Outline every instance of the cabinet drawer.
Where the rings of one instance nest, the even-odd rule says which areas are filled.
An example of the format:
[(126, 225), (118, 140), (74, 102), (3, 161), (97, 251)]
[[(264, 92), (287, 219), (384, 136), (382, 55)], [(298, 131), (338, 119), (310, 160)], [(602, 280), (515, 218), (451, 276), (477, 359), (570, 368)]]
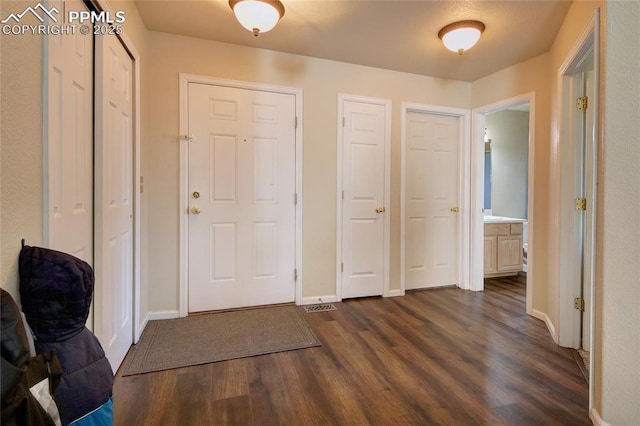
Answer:
[(511, 233), (511, 225), (507, 223), (508, 224), (485, 224), (485, 236), (494, 235), (510, 235)]
[(519, 235), (523, 233), (523, 224), (521, 223), (515, 223), (511, 224), (511, 234), (514, 235)]

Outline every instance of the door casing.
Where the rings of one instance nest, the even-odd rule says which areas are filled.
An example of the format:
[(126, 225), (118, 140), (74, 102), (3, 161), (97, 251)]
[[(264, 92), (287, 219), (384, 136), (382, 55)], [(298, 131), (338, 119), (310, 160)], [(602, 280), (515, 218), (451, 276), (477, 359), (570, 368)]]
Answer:
[(176, 136), (180, 144), (180, 204), (179, 208), (180, 226), (179, 301), (179, 316), (184, 317), (188, 315), (188, 278), (189, 252), (188, 248), (189, 228), (189, 217), (188, 213), (189, 199), (188, 172), (189, 168), (188, 107), (188, 89), (189, 83), (197, 83), (262, 91), (281, 93), (294, 95), (296, 120), (295, 140), (295, 188), (297, 196), (297, 202), (295, 208), (295, 257), (297, 276), (295, 283), (295, 304), (299, 306), (302, 302), (302, 208), (303, 204), (302, 183), (302, 152), (303, 142), (302, 89), (289, 87), (231, 80), (181, 73), (179, 77), (180, 95), (180, 134)]

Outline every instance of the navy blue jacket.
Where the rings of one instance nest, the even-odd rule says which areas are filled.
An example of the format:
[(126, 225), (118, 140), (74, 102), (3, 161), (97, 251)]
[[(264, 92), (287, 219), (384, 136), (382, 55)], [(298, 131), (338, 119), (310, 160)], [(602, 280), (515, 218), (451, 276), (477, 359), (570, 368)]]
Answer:
[(68, 254), (44, 248), (24, 246), (19, 257), (20, 291), (22, 309), (35, 336), (35, 345), (37, 354), (55, 348), (63, 372), (62, 379), (53, 396), (58, 407), (63, 425), (68, 424), (99, 408), (111, 399), (113, 384), (113, 373), (110, 365), (98, 340), (92, 332), (85, 327), (89, 312), (94, 288), (94, 275), (91, 266), (85, 262)]

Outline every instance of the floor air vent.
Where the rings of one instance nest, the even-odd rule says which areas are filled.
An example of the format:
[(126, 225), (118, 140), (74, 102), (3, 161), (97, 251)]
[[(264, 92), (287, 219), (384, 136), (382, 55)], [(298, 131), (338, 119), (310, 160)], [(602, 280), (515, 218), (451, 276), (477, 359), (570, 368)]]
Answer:
[(318, 305), (313, 305), (305, 306), (304, 309), (306, 313), (319, 312), (329, 311), (333, 310), (337, 310), (336, 306), (332, 304), (320, 304)]

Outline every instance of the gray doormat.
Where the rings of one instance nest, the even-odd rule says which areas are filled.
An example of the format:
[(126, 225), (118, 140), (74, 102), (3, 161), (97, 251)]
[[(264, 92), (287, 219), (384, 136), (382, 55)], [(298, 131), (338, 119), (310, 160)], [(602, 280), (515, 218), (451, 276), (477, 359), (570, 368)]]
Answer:
[(321, 345), (304, 317), (304, 309), (294, 306), (279, 306), (190, 316), (184, 318), (152, 321), (148, 323), (138, 344), (134, 346), (123, 362), (122, 376), (126, 376), (252, 356), (317, 346)]

